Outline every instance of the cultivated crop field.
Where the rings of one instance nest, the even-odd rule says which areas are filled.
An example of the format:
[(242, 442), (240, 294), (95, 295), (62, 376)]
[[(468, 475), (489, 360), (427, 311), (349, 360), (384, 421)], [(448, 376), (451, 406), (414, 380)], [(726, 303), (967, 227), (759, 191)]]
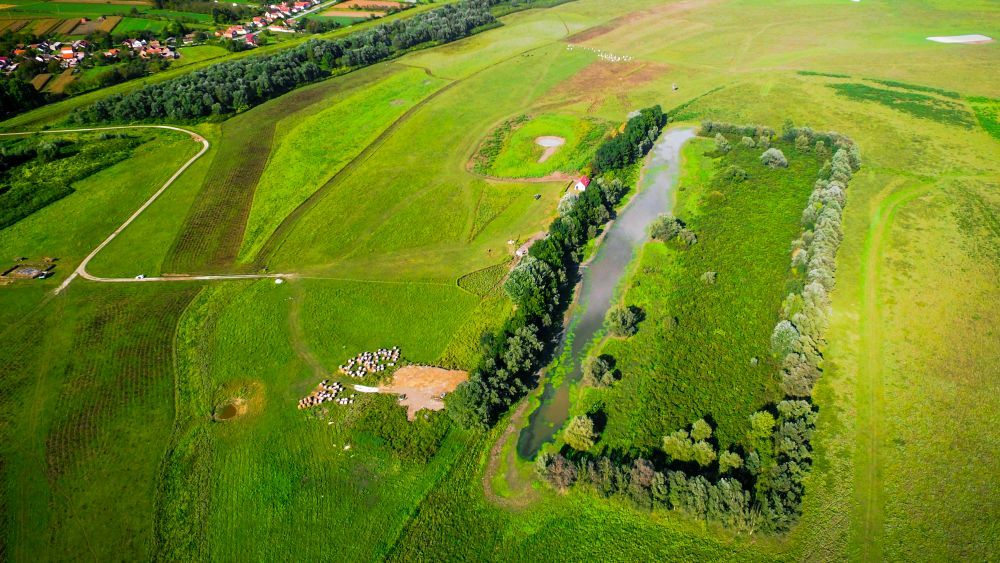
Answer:
[[(992, 560), (998, 552), (998, 449), (1000, 318), (1000, 128), (1000, 43), (951, 45), (928, 42), (925, 36), (995, 32), (1000, 10), (987, 1), (895, 3), (812, 0), (573, 0), (513, 13), (487, 31), (313, 83), (235, 114), (176, 125), (207, 139), (209, 148), (87, 265), (88, 275), (122, 279), (110, 284), (81, 277), (54, 293), (87, 256), (202, 148), (187, 133), (136, 129), (127, 153), (71, 183), (72, 193), (32, 208), (0, 233), (0, 272), (21, 258), (57, 257), (54, 278), (0, 284), (0, 559), (298, 560), (934, 560)], [(378, 374), (355, 379), (337, 369), (359, 353), (398, 345), (405, 363), (475, 371), (498, 343), (494, 335), (519, 314), (504, 287), (518, 247), (544, 237), (576, 172), (590, 174), (598, 145), (624, 132), (629, 113), (658, 103), (675, 120), (667, 127), (696, 129), (702, 120), (771, 126), (789, 167), (768, 169), (738, 135), (726, 135), (731, 151), (720, 151), (713, 134), (686, 142), (671, 206), (698, 242), (640, 243), (614, 298), (644, 312), (634, 336), (596, 339), (594, 350), (614, 356), (620, 376), (606, 387), (569, 384), (570, 413), (598, 419), (596, 444), (587, 454), (574, 451), (562, 437), (542, 450), (578, 459), (605, 454), (629, 461), (642, 454), (665, 467), (664, 436), (705, 416), (713, 429), (712, 444), (748, 454), (749, 415), (785, 398), (770, 338), (787, 294), (802, 285), (790, 263), (804, 208), (828, 156), (780, 138), (783, 123), (844, 134), (858, 144), (862, 161), (847, 192), (819, 380), (807, 400), (816, 413), (798, 521), (784, 534), (724, 525), (586, 485), (558, 491), (535, 475), (535, 461), (518, 457), (517, 438), (543, 400), (540, 384), (489, 429), (465, 429), (445, 411), (423, 411), (411, 422), (394, 394), (355, 391), (353, 384), (381, 385)], [(285, 44), (234, 55), (198, 50), (182, 68), (58, 102), (0, 124), (0, 131), (63, 128), (73, 108), (226, 60), (278, 53)], [(13, 1), (0, 17), (47, 25), (100, 12), (125, 15), (132, 5)], [(296, 408), (325, 379), (344, 385), (352, 403)], [(284, 278), (149, 280), (179, 274), (278, 274)], [(544, 163), (537, 139), (547, 135), (566, 140)], [(477, 169), (481, 149), (496, 137), (488, 168)], [(734, 165), (748, 173), (744, 181), (731, 182)], [(718, 482), (715, 464), (701, 473)]]

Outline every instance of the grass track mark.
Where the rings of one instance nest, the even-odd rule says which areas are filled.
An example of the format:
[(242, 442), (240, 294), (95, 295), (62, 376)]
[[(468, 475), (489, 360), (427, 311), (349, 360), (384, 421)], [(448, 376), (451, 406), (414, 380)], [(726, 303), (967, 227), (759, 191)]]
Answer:
[(886, 195), (873, 210), (868, 235), (862, 257), (862, 289), (861, 344), (858, 398), (858, 434), (855, 494), (860, 503), (860, 515), (854, 535), (860, 534), (855, 543), (861, 545), (861, 559), (867, 561), (881, 560), (884, 522), (881, 477), (882, 468), (879, 458), (880, 439), (881, 434), (880, 421), (883, 400), (882, 377), (882, 341), (878, 286), (880, 278), (880, 264), (883, 254), (883, 247), (897, 212), (906, 204), (933, 186), (924, 184), (893, 191), (904, 180), (900, 179), (889, 184), (883, 191)]

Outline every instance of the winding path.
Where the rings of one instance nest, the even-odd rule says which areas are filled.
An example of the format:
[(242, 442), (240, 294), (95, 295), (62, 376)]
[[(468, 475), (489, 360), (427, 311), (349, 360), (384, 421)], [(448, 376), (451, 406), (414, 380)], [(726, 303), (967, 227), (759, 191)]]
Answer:
[(106, 283), (130, 283), (207, 280), (228, 280), (295, 277), (288, 274), (244, 274), (222, 275), (191, 275), (161, 276), (137, 278), (111, 278), (96, 276), (87, 272), (86, 268), (90, 261), (156, 201), (164, 191), (194, 163), (208, 151), (210, 144), (207, 139), (192, 131), (178, 127), (165, 125), (131, 125), (88, 128), (45, 130), (0, 133), (1, 136), (68, 133), (136, 129), (162, 129), (176, 131), (187, 134), (195, 141), (202, 144), (202, 149), (175, 171), (173, 175), (120, 226), (82, 260), (73, 273), (56, 288), (54, 293), (59, 294), (78, 276), (91, 281)]

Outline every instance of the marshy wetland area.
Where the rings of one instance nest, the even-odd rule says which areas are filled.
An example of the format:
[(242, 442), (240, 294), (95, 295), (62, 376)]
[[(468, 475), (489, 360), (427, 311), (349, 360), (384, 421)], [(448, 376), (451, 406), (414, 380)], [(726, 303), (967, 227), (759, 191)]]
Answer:
[(1000, 73), (1000, 6), (991, 1), (777, 0), (447, 0), (411, 7), (361, 0), (316, 12), (376, 11), (373, 20), (202, 61), (17, 112), (0, 109), (0, 375), (0, 561), (125, 560), (564, 561), (989, 561), (1000, 555), (997, 421), (1000, 417)]

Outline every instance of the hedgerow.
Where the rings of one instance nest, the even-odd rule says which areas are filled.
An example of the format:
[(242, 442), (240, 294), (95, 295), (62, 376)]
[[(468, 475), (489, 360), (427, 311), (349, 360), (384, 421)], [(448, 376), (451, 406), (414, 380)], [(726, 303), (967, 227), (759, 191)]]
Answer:
[(73, 193), (73, 183), (130, 157), (137, 146), (144, 142), (144, 137), (122, 134), (101, 134), (73, 140), (62, 138), (43, 138), (33, 137), (0, 143), (0, 229), (4, 229), (40, 209)]

